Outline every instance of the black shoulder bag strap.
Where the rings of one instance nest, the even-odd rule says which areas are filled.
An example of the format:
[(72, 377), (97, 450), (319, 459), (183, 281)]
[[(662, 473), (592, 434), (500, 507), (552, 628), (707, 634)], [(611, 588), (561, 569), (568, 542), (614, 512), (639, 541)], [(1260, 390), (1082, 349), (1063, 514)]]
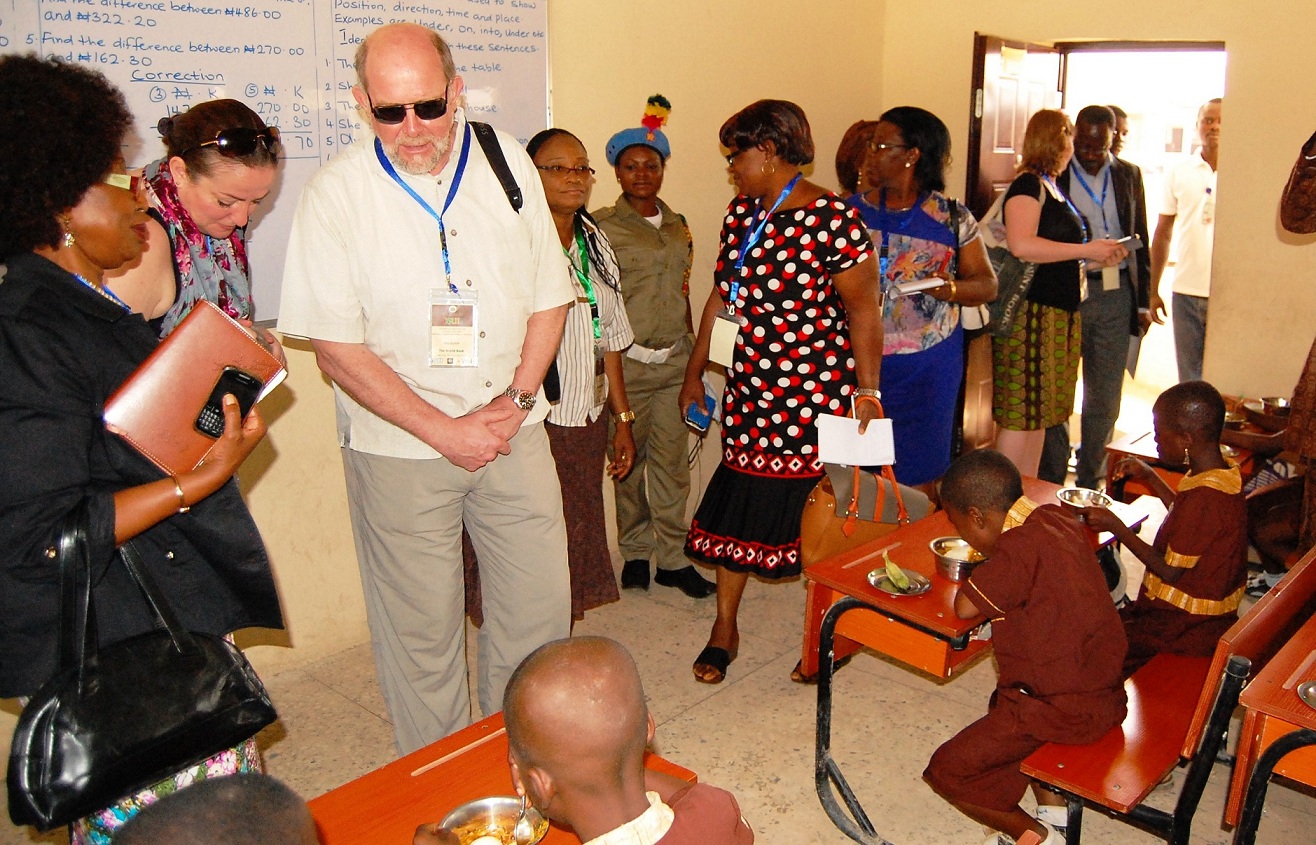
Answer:
[(488, 123), (470, 121), (470, 125), (489, 163), (499, 180), (513, 209), (519, 214), (523, 204), (522, 192), (511, 171), (492, 127)]
[(957, 276), (960, 253), (960, 235), (959, 231), (960, 209), (959, 203), (953, 198), (948, 198), (950, 205), (950, 212), (949, 225), (953, 240), (953, 255), (951, 263), (948, 269), (948, 279), (954, 280)]

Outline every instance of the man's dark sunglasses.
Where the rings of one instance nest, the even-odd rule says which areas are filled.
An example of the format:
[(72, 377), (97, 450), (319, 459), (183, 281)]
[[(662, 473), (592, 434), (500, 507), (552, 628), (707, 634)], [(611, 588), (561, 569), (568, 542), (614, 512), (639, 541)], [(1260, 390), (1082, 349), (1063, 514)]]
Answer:
[(405, 104), (374, 106), (373, 102), (367, 92), (367, 97), (371, 112), (376, 120), (383, 124), (393, 125), (402, 123), (405, 119), (407, 110), (411, 109), (418, 119), (427, 121), (436, 119), (446, 114), (448, 106), (448, 101), (446, 97)]
[(216, 134), (215, 138), (197, 145), (184, 151), (183, 155), (194, 150), (212, 146), (224, 157), (241, 157), (253, 154), (261, 143), (271, 155), (277, 156), (279, 149), (279, 132), (277, 127), (269, 127), (260, 130), (240, 127), (222, 130)]

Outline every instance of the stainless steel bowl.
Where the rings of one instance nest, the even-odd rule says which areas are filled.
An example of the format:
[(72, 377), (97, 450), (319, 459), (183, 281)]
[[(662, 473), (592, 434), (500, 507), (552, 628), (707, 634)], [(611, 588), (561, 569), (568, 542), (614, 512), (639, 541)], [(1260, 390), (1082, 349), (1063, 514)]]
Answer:
[(934, 539), (928, 544), (936, 559), (938, 573), (952, 582), (960, 583), (966, 580), (982, 558), (970, 545), (966, 540), (956, 536), (947, 536)]
[[(456, 834), (463, 845), (470, 845), (483, 836), (495, 837), (501, 845), (514, 845), (513, 830), (519, 813), (520, 803), (519, 798), (508, 796), (494, 796), (471, 801), (456, 807), (442, 820), (441, 825)], [(550, 826), (547, 820), (532, 808), (528, 812), (539, 819), (535, 827), (535, 842), (540, 841)]]
[(1057, 491), (1056, 497), (1064, 504), (1074, 508), (1097, 507), (1109, 508), (1113, 500), (1102, 492), (1086, 488), (1074, 487), (1067, 487)]
[(1288, 397), (1260, 397), (1263, 412), (1272, 416), (1288, 416), (1291, 410), (1291, 403)]

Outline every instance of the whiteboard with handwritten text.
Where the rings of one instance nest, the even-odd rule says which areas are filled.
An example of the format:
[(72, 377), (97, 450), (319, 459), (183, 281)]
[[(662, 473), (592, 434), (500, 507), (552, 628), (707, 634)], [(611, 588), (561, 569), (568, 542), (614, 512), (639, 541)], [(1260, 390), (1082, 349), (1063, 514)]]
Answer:
[(414, 21), (438, 30), (452, 48), (458, 72), (466, 82), (467, 114), (525, 140), (548, 124), (547, 0), (0, 0), (0, 52), (34, 52), (96, 66), (123, 90), (138, 121), (124, 155), (131, 167), (145, 164), (164, 153), (155, 127), (160, 118), (209, 99), (232, 98), (244, 101), (281, 132), (287, 156), (276, 188), (248, 229), (257, 319), (276, 318), (286, 242), (298, 194), (311, 175), (345, 146), (370, 134), (350, 92), (356, 80), (352, 59), (360, 41), (377, 26), (396, 21)]

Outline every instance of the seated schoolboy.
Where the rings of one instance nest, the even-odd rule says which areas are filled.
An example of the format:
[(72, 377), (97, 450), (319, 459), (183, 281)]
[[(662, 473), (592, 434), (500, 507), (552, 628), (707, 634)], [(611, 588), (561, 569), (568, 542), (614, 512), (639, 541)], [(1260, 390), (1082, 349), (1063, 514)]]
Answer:
[(1244, 594), (1247, 574), (1247, 507), (1239, 469), (1229, 464), (1219, 450), (1226, 403), (1209, 383), (1198, 381), (1178, 384), (1161, 393), (1153, 407), (1155, 440), (1161, 461), (1187, 465), (1188, 471), (1179, 484), (1177, 495), (1145, 461), (1126, 457), (1114, 468), (1113, 477), (1135, 477), (1147, 484), (1170, 509), (1151, 546), (1109, 511), (1101, 508), (1084, 509), (1084, 517), (1093, 529), (1109, 531), (1147, 566), (1141, 594), (1121, 612), (1129, 647), (1124, 672), (1130, 674), (1158, 653), (1211, 656), (1220, 637), (1237, 619), (1237, 610)]
[[(1124, 633), (1084, 528), (1075, 515), (1057, 505), (1034, 506), (1022, 522), (1006, 532), (1007, 518), (1027, 508), (1020, 477), (1010, 459), (992, 450), (978, 450), (958, 458), (943, 477), (940, 494), (943, 507), (960, 535), (987, 559), (976, 567), (956, 597), (955, 613), (966, 619), (984, 615), (990, 619), (999, 678), (986, 715), (937, 748), (924, 773), (925, 781), (963, 813), (998, 832), (989, 842), (1063, 844), (1064, 838), (1049, 824), (1032, 817), (1018, 805), (1031, 781), (1019, 769), (1020, 762), (1046, 742), (1085, 743), (1095, 740), (1124, 719), (1126, 702), (1120, 672), (1125, 650)], [(1061, 804), (1059, 796), (1033, 785), (1040, 806)]]
[(136, 814), (114, 837), (114, 845), (317, 845), (318, 841), (315, 824), (304, 800), (277, 779), (258, 773), (250, 773), (204, 779), (165, 797)]
[[(692, 784), (646, 769), (642, 759), (655, 731), (636, 665), (623, 645), (602, 637), (579, 637), (547, 643), (529, 655), (516, 669), (506, 687), (503, 703), (512, 778), (517, 791), (549, 818), (572, 828), (585, 845), (592, 843), (750, 845), (755, 839), (732, 794), (705, 784)], [(443, 829), (424, 824), (417, 832), (415, 843), (449, 842)]]

